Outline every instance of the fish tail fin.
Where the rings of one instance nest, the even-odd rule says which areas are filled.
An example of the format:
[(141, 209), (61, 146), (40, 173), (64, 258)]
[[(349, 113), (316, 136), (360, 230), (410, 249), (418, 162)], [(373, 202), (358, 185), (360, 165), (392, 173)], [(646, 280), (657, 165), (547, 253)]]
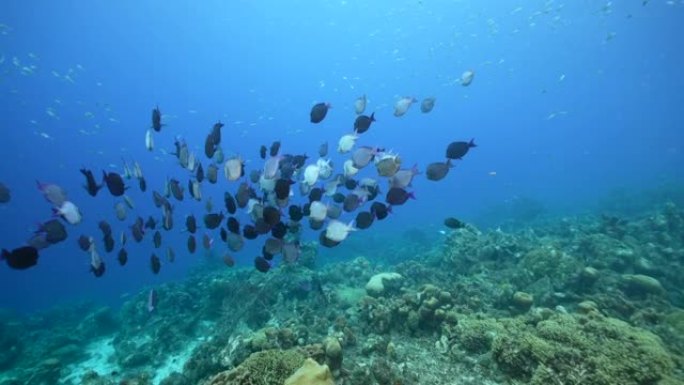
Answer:
[(411, 199), (415, 200), (417, 199), (414, 192), (412, 191), (410, 192), (408, 192), (408, 197)]
[(421, 173), (418, 168), (418, 164), (416, 163), (412, 166), (411, 171), (414, 175), (418, 175), (421, 174)]
[(52, 216), (55, 217), (61, 216), (61, 213), (59, 208), (57, 207), (53, 207), (52, 210)]
[(477, 146), (474, 141), (474, 138), (473, 138), (469, 141), (468, 146), (472, 148), (473, 147), (477, 147)]
[(374, 112), (373, 112), (370, 117), (371, 122), (375, 122), (376, 120), (374, 117)]
[(3, 250), (0, 253), (0, 261), (10, 258), (8, 257), (11, 255), (9, 251), (5, 249), (1, 249)]

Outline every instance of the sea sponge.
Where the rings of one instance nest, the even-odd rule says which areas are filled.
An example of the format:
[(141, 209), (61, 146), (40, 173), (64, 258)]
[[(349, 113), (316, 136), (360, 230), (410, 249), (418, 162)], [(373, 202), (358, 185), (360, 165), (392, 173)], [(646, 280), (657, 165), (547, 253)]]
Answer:
[(321, 365), (309, 357), (304, 363), (293, 375), (286, 379), (284, 385), (334, 385), (334, 383), (331, 372), (327, 365)]

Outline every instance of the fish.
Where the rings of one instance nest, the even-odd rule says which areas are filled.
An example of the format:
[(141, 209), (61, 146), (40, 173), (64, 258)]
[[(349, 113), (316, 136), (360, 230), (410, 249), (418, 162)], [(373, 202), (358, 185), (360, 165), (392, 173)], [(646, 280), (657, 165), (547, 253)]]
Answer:
[(395, 175), (400, 169), (401, 163), (401, 158), (397, 155), (393, 155), (385, 153), (384, 155), (376, 159), (375, 164), (378, 175), (384, 177), (391, 177)]
[(184, 198), (184, 190), (177, 179), (170, 179), (168, 183), (169, 189), (173, 197), (179, 201), (182, 201)]
[(357, 148), (352, 155), (353, 167), (357, 169), (361, 169), (367, 166), (374, 158), (378, 153), (378, 149), (372, 147), (366, 146), (362, 146)]
[(274, 225), (271, 229), (271, 235), (275, 238), (279, 239), (283, 239), (287, 232), (288, 228), (282, 221)]
[(190, 253), (194, 254), (196, 250), (196, 239), (194, 235), (190, 235), (187, 240), (187, 248)]
[(259, 154), (261, 159), (266, 159), (267, 150), (268, 150), (266, 146), (261, 144)]
[(30, 246), (23, 246), (9, 251), (3, 248), (0, 254), (0, 260), (4, 260), (10, 268), (18, 270), (25, 270), (38, 264), (39, 253), (37, 248)]
[(122, 196), (125, 192), (126, 188), (122, 177), (118, 173), (114, 172), (107, 173), (107, 172), (103, 170), (103, 179), (109, 191), (113, 196), (117, 197)]
[(298, 243), (284, 243), (281, 248), (282, 249), (283, 261), (290, 264), (295, 262), (299, 259), (300, 253), (300, 248)]
[(474, 139), (472, 139), (468, 142), (462, 141), (458, 141), (450, 143), (447, 147), (446, 152), (446, 158), (451, 159), (460, 159), (468, 153), (469, 149), (478, 146), (474, 143)]
[(319, 146), (319, 150), (318, 151), (319, 157), (323, 158), (327, 156), (328, 154), (328, 142), (324, 142)]
[(276, 157), (278, 154), (280, 149), (281, 143), (280, 141), (274, 141), (271, 145), (269, 151), (269, 155), (272, 157)]
[(366, 229), (370, 227), (374, 220), (374, 216), (371, 212), (367, 211), (363, 211), (358, 213), (355, 219), (355, 227), (359, 229)]
[(80, 235), (77, 241), (79, 248), (83, 251), (88, 251), (90, 247), (90, 239), (89, 237), (85, 235)]
[(313, 164), (307, 166), (304, 171), (304, 179), (303, 181), (305, 185), (311, 186), (315, 185), (318, 180), (320, 173), (320, 169), (318, 165), (317, 164)]
[(135, 209), (135, 205), (133, 201), (129, 196), (125, 195), (123, 197), (124, 202), (129, 209)]
[(209, 235), (205, 233), (203, 236), (203, 246), (205, 250), (210, 250), (213, 244), (213, 240)]
[(128, 260), (128, 252), (123, 248), (121, 248), (118, 253), (117, 256), (117, 261), (119, 262), (120, 266), (125, 266)]
[(462, 74), (460, 78), (460, 82), (462, 86), (469, 86), (472, 82), (474, 78), (474, 71), (470, 70), (465, 70)]
[(205, 141), (205, 145), (204, 150), (207, 157), (207, 158), (212, 159), (215, 155), (217, 147), (216, 146), (213, 141), (213, 140), (210, 133), (206, 138)]
[(39, 181), (36, 181), (38, 190), (41, 192), (46, 200), (56, 207), (60, 207), (64, 202), (68, 200), (66, 192), (59, 186), (55, 184), (49, 183), (43, 183)]
[(243, 247), (244, 245), (244, 241), (241, 235), (239, 234), (232, 233), (228, 233), (226, 243), (228, 247), (231, 251), (236, 252), (240, 251)]
[(200, 183), (204, 180), (205, 176), (203, 168), (201, 162), (199, 162), (196, 171), (196, 179), (198, 183)]
[[(86, 178), (86, 183), (84, 187), (90, 196), (95, 197), (99, 191), (103, 186), (97, 184), (93, 175), (92, 171), (81, 167), (80, 171)], [(0, 194), (0, 202), (1, 198), (2, 194)]]
[(319, 201), (312, 201), (309, 206), (309, 218), (318, 222), (324, 221), (327, 215), (327, 211), (328, 207), (327, 205)]
[(433, 181), (438, 181), (442, 179), (447, 175), (449, 170), (452, 166), (451, 163), (451, 159), (448, 159), (447, 162), (435, 162), (428, 165), (426, 169), (426, 176), (428, 180)]
[(161, 234), (158, 230), (154, 232), (153, 239), (153, 243), (155, 248), (160, 248), (162, 242), (162, 238)]
[(205, 205), (205, 210), (208, 212), (212, 212), (213, 210), (214, 205), (213, 203), (213, 199), (211, 196), (206, 200)]
[(153, 191), (153, 202), (155, 206), (155, 207), (159, 208), (163, 206), (168, 204), (168, 202), (161, 194), (156, 191)]
[(161, 123), (161, 113), (157, 105), (152, 111), (152, 127), (155, 131), (159, 132), (164, 125), (164, 124)]
[(340, 244), (342, 242), (332, 240), (326, 237), (326, 230), (323, 230), (319, 235), (319, 243), (323, 246), (329, 248), (331, 248), (336, 246)]
[(147, 150), (151, 152), (152, 151), (154, 150), (154, 141), (153, 137), (152, 130), (148, 130), (146, 131), (145, 140), (145, 146)]
[(244, 238), (251, 240), (256, 239), (259, 235), (254, 225), (245, 225), (243, 228), (242, 234)]
[(358, 196), (358, 195), (354, 193), (351, 193), (346, 196), (344, 201), (343, 204), (343, 210), (346, 212), (352, 212), (356, 210), (360, 205), (363, 201), (363, 199)]
[(244, 164), (243, 160), (239, 157), (234, 157), (227, 160), (224, 165), (224, 175), (228, 181), (235, 181), (244, 175)]
[(197, 180), (189, 180), (189, 184), (188, 188), (190, 192), (191, 197), (197, 201), (202, 201), (201, 185), (199, 181)]
[(316, 188), (312, 188), (309, 192), (308, 198), (310, 203), (314, 201), (319, 201), (322, 199), (323, 195), (323, 191), (321, 188), (315, 187)]
[(158, 301), (158, 296), (156, 291), (153, 287), (150, 291), (148, 295), (147, 308), (148, 313), (151, 313), (155, 311), (157, 307)]
[(340, 221), (336, 220), (331, 220), (328, 225), (325, 231), (325, 238), (326, 238), (334, 242), (340, 242), (346, 239), (349, 233), (356, 230), (352, 224), (353, 223), (346, 224)]
[(221, 146), (217, 146), (213, 159), (217, 164), (220, 164), (224, 162), (224, 153)]
[(348, 135), (343, 135), (340, 139), (339, 138), (337, 151), (342, 154), (350, 152), (354, 146), (358, 137), (356, 134), (346, 134)]
[(131, 227), (131, 233), (133, 237), (134, 240), (138, 243), (142, 241), (144, 235), (143, 222), (142, 218), (138, 217), (135, 222)]
[(417, 101), (415, 98), (411, 97), (402, 97), (404, 98), (400, 98), (395, 104), (394, 107), (394, 111), (393, 113), (395, 117), (400, 117), (406, 114), (411, 105)]
[(236, 203), (235, 199), (230, 192), (225, 192), (224, 195), (224, 202), (227, 212), (232, 215), (236, 213), (237, 210)]
[(126, 205), (122, 202), (116, 202), (114, 206), (115, 214), (116, 218), (121, 221), (123, 221), (126, 219), (127, 215)]
[(169, 263), (173, 263), (175, 260), (175, 254), (174, 250), (170, 247), (168, 247), (167, 250), (166, 254), (166, 258)]
[(127, 242), (127, 237), (125, 232), (123, 231), (121, 231), (120, 236), (120, 244), (123, 246), (125, 246)]
[(466, 226), (465, 223), (464, 223), (456, 218), (452, 217), (449, 217), (444, 220), (444, 225), (449, 228), (454, 229), (458, 229), (462, 228)]
[(73, 203), (69, 201), (65, 201), (61, 206), (57, 208), (53, 208), (53, 214), (59, 216), (71, 225), (75, 225), (79, 224), (82, 220), (82, 215), (79, 208)]
[(437, 98), (431, 97), (429, 97), (424, 99), (421, 103), (421, 107), (420, 108), (422, 113), (430, 113), (434, 107), (436, 99)]
[(173, 223), (172, 208), (169, 206), (164, 206), (162, 210), (162, 228), (168, 231), (172, 229), (173, 227)]
[(310, 121), (315, 124), (320, 123), (326, 116), (328, 111), (332, 106), (328, 103), (317, 103), (311, 108), (310, 115)]
[(103, 220), (101, 220), (98, 224), (99, 229), (102, 231), (104, 237), (111, 236), (112, 234), (112, 230), (111, 226), (107, 221)]
[(205, 214), (203, 220), (206, 228), (211, 229), (215, 229), (219, 227), (224, 218), (224, 214), (221, 212), (217, 213), (211, 213)]
[(150, 259), (150, 267), (154, 275), (158, 274), (161, 268), (161, 263), (160, 259), (155, 255), (157, 254), (152, 253)]
[(343, 164), (343, 176), (346, 177), (352, 177), (358, 173), (359, 172), (359, 168), (354, 167), (354, 161), (351, 159), (347, 159)]
[(303, 215), (301, 207), (296, 205), (291, 205), (288, 209), (288, 215), (291, 221), (295, 221), (296, 222), (300, 221), (303, 217)]
[(283, 158), (279, 156), (271, 156), (264, 164), (263, 175), (265, 179), (272, 179), (276, 178), (279, 168), (280, 162)]
[(260, 272), (265, 273), (269, 271), (271, 267), (271, 263), (263, 257), (260, 256), (255, 258), (254, 263), (256, 269)]
[(290, 194), (291, 189), (292, 181), (288, 179), (281, 179), (276, 180), (274, 188), (274, 192), (276, 196), (276, 198), (280, 200), (284, 200), (288, 198)]
[(356, 99), (354, 103), (354, 106), (356, 114), (358, 115), (362, 114), (365, 110), (367, 103), (367, 99), (365, 94)]
[(357, 134), (361, 134), (364, 133), (369, 130), (370, 127), (372, 123), (376, 121), (374, 117), (374, 112), (373, 112), (370, 117), (365, 115), (359, 115), (356, 119), (354, 123), (354, 130)]
[(271, 227), (275, 225), (280, 222), (281, 215), (279, 209), (275, 207), (271, 206), (266, 206), (263, 210), (262, 217), (267, 224)]
[(39, 225), (36, 233), (40, 233), (45, 234), (45, 240), (50, 244), (55, 244), (64, 241), (68, 236), (65, 226), (60, 221), (56, 219), (52, 219), (45, 222)]
[(113, 252), (115, 242), (113, 237), (110, 235), (108, 235), (103, 238), (103, 242), (105, 247), (105, 251), (109, 254), (112, 250)]
[(144, 226), (145, 229), (155, 230), (156, 228), (157, 222), (154, 217), (150, 216), (149, 216), (147, 220), (145, 221)]
[(371, 206), (370, 212), (379, 220), (382, 220), (386, 218), (391, 211), (390, 207), (389, 207), (384, 204), (380, 202), (374, 202)]
[(192, 215), (188, 215), (185, 222), (186, 230), (192, 234), (196, 234), (195, 233), (197, 229), (196, 218)]
[(344, 211), (338, 206), (334, 205), (330, 205), (328, 208), (327, 213), (327, 218), (332, 219), (337, 219), (342, 215), (342, 211)]
[(389, 181), (390, 187), (394, 187), (405, 188), (411, 186), (412, 181), (415, 176), (420, 174), (420, 173), (416, 164), (410, 169), (401, 169), (392, 176)]
[(232, 216), (228, 218), (227, 223), (227, 228), (230, 232), (238, 234), (240, 233), (240, 226), (239, 221), (234, 217)]
[(90, 255), (90, 268), (91, 272), (96, 276), (94, 277), (100, 277), (104, 274), (105, 270), (105, 264), (97, 251), (95, 246), (95, 242), (91, 238)]
[(211, 184), (215, 184), (217, 181), (218, 168), (215, 164), (211, 163), (207, 168), (206, 174), (206, 178)]
[(389, 189), (386, 195), (386, 202), (391, 205), (402, 205), (409, 199), (416, 199), (413, 193), (397, 187), (393, 187)]
[(229, 267), (233, 267), (235, 264), (235, 259), (229, 254), (224, 254), (224, 257), (223, 255), (222, 259), (225, 265)]

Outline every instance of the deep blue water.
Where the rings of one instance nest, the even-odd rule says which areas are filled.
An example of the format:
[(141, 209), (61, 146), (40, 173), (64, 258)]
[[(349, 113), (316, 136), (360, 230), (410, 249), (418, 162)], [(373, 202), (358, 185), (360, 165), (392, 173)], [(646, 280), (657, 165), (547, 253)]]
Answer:
[[(684, 60), (678, 36), (684, 36), (684, 6), (681, 1), (567, 1), (294, 1), (112, 2), (98, 1), (9, 1), (0, 3), (0, 105), (3, 160), (0, 164), (0, 181), (12, 189), (12, 202), (1, 206), (0, 246), (10, 249), (22, 245), (38, 224), (51, 216), (51, 207), (35, 189), (35, 180), (61, 184), (86, 217), (81, 225), (69, 228), (69, 240), (43, 251), (38, 266), (26, 271), (14, 271), (0, 265), (0, 307), (27, 311), (74, 299), (92, 299), (115, 305), (124, 295), (167, 280), (182, 278), (191, 267), (205, 262), (204, 252), (186, 255), (182, 222), (187, 213), (204, 214), (204, 204), (189, 200), (175, 204), (175, 227), (163, 240), (177, 250), (176, 264), (165, 264), (157, 277), (149, 271), (150, 235), (139, 246), (129, 240), (130, 263), (123, 269), (116, 264), (115, 253), (106, 256), (107, 273), (97, 280), (88, 270), (89, 256), (77, 249), (75, 240), (81, 233), (102, 237), (95, 223), (106, 218), (119, 234), (131, 224), (114, 219), (114, 199), (104, 190), (94, 199), (85, 193), (79, 167), (122, 171), (122, 158), (141, 163), (150, 190), (143, 195), (133, 183), (128, 192), (140, 216), (157, 215), (149, 191), (161, 189), (167, 175), (187, 182), (188, 175), (164, 149), (172, 152), (174, 136), (183, 136), (201, 157), (204, 138), (215, 121), (225, 121), (222, 146), (227, 155), (239, 154), (248, 161), (247, 170), (261, 166), (257, 147), (281, 139), (283, 152), (316, 155), (319, 144), (328, 140), (338, 170), (345, 158), (334, 152), (339, 137), (352, 131), (354, 99), (366, 93), (369, 113), (375, 110), (377, 121), (358, 143), (397, 150), (407, 167), (443, 160), (448, 142), (473, 138), (479, 145), (439, 183), (426, 181), (423, 175), (414, 181), (416, 200), (396, 209), (390, 220), (375, 224), (368, 232), (392, 236), (414, 227), (434, 234), (447, 214), (469, 221), (490, 207), (524, 195), (549, 205), (582, 212), (614, 188), (642, 189), (669, 181), (681, 182), (684, 162), (681, 106)], [(404, 118), (392, 117), (392, 106), (400, 96), (437, 97), (435, 111), (423, 115), (416, 104)], [(161, 108), (166, 126), (155, 138), (156, 150), (149, 154), (143, 145), (153, 106)], [(323, 124), (309, 124), (309, 107), (320, 100), (334, 105)], [(236, 190), (221, 177), (218, 186), (204, 186), (204, 197), (212, 196), (216, 207), (222, 207), (223, 190)], [(253, 244), (235, 256), (240, 264), (251, 264), (261, 245)], [(475, 79), (468, 88), (456, 83), (464, 70), (475, 70)], [(332, 251), (321, 250), (322, 259), (353, 253), (342, 244)], [(374, 176), (369, 168), (362, 176)]]

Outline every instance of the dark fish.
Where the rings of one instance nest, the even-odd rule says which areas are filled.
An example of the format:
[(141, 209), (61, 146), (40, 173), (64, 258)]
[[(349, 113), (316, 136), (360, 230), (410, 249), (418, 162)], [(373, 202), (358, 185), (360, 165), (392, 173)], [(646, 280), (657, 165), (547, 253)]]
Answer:
[(424, 99), (421, 103), (421, 107), (420, 108), (422, 113), (427, 113), (431, 112), (434, 107), (435, 101), (436, 99), (433, 97), (429, 97)]
[(346, 198), (347, 197), (343, 194), (339, 192), (336, 192), (332, 197), (333, 201), (336, 203), (343, 203)]
[(184, 191), (179, 181), (175, 179), (171, 179), (168, 183), (169, 183), (169, 189), (174, 198), (180, 201), (184, 200)]
[(103, 238), (103, 242), (105, 247), (105, 251), (108, 253), (110, 253), (114, 248), (114, 242), (115, 244), (114, 238), (110, 235), (108, 235)]
[(153, 236), (153, 243), (155, 248), (159, 248), (161, 246), (162, 240), (162, 236), (160, 232), (156, 230)]
[(340, 244), (340, 242), (332, 240), (326, 237), (326, 230), (324, 230), (320, 233), (319, 238), (319, 243), (325, 247), (330, 248), (334, 247)]
[(457, 142), (453, 142), (448, 145), (446, 152), (446, 157), (449, 159), (460, 159), (468, 153), (469, 149), (478, 146), (474, 143), (474, 139), (472, 139), (468, 142), (461, 141)]
[(291, 205), (288, 209), (288, 215), (290, 219), (291, 220), (297, 222), (301, 220), (303, 216), (302, 210), (300, 206), (295, 205)]
[(280, 222), (281, 216), (280, 210), (277, 208), (272, 206), (268, 206), (263, 208), (263, 218), (266, 223), (271, 227), (275, 225)]
[(267, 149), (268, 148), (264, 145), (261, 145), (259, 153), (261, 159), (266, 159)]
[(259, 183), (259, 182), (261, 178), (261, 173), (259, 170), (255, 169), (253, 170), (251, 170), (249, 177), (250, 181), (253, 183)]
[(161, 262), (159, 258), (153, 253), (150, 258), (150, 265), (151, 269), (154, 274), (158, 274), (161, 268)]
[(237, 208), (236, 206), (236, 202), (232, 195), (228, 192), (224, 192), (224, 201), (227, 212), (232, 215), (236, 213)]
[(143, 222), (142, 218), (138, 217), (135, 222), (131, 227), (131, 232), (134, 239), (138, 243), (142, 241), (144, 234)]
[(310, 112), (310, 121), (313, 123), (320, 123), (326, 116), (329, 108), (331, 107), (329, 103), (318, 103), (313, 106)]
[(256, 229), (255, 226), (250, 224), (251, 225), (245, 225), (243, 228), (243, 237), (249, 240), (252, 240), (257, 238), (259, 234)]
[(255, 268), (259, 271), (263, 273), (265, 273), (269, 271), (271, 267), (271, 265), (269, 261), (262, 257), (256, 257), (254, 261)]
[(401, 188), (396, 187), (392, 187), (386, 194), (386, 202), (392, 205), (401, 205), (405, 203), (409, 198), (414, 199), (415, 198), (412, 192), (408, 192)]
[(0, 203), (6, 203), (10, 201), (11, 199), (11, 193), (8, 187), (7, 188), (4, 184), (0, 183)]
[(211, 184), (215, 184), (217, 181), (218, 171), (218, 167), (214, 164), (212, 163), (207, 167), (206, 178)]
[(105, 171), (103, 171), (103, 179), (109, 191), (112, 195), (116, 197), (121, 196), (125, 193), (126, 188), (122, 177), (118, 173), (112, 172), (108, 173)]
[(226, 229), (222, 227), (220, 230), (220, 237), (223, 242), (227, 242), (228, 233)]
[(319, 152), (318, 150), (319, 156), (319, 157), (323, 158), (327, 156), (329, 147), (328, 146), (328, 142), (323, 142), (319, 147)]
[(225, 254), (222, 259), (223, 259), (224, 264), (229, 267), (233, 267), (235, 264), (235, 259), (229, 254)]
[(256, 231), (259, 235), (262, 235), (267, 233), (270, 232), (272, 226), (266, 222), (263, 218), (259, 218), (254, 222), (254, 227)]
[(263, 247), (262, 248), (262, 255), (267, 261), (271, 261), (273, 259), (274, 255), (270, 253), (266, 250), (265, 246)]
[(38, 250), (31, 246), (23, 246), (10, 251), (3, 249), (0, 255), (0, 260), (5, 260), (8, 266), (13, 269), (24, 270), (36, 265), (39, 257)]
[(187, 240), (187, 248), (190, 253), (195, 253), (196, 249), (196, 240), (194, 236), (192, 235), (190, 235)]
[(284, 238), (287, 232), (287, 226), (282, 222), (278, 223), (272, 227), (271, 231), (271, 235), (275, 238), (280, 239)]
[(159, 208), (163, 205), (166, 200), (161, 194), (156, 191), (153, 191), (153, 200), (155, 207)]
[(229, 233), (227, 237), (227, 239), (226, 243), (228, 247), (231, 251), (236, 252), (240, 251), (243, 247), (244, 245), (244, 241), (242, 237), (238, 234), (233, 233)]
[(331, 219), (337, 219), (341, 216), (342, 212), (342, 209), (338, 206), (334, 205), (330, 205), (327, 211), (326, 216)]
[(222, 122), (219, 121), (213, 125), (211, 133), (211, 137), (215, 145), (219, 145), (221, 141), (222, 137), (221, 134), (221, 130), (224, 125)]
[(205, 145), (204, 149), (205, 151), (205, 155), (210, 159), (212, 159), (216, 153), (217, 147), (214, 143), (214, 142), (212, 137), (210, 133), (206, 138), (205, 141)]
[(280, 141), (274, 141), (271, 145), (269, 150), (269, 154), (271, 157), (275, 157), (277, 156), (280, 149), (281, 143)]
[(39, 226), (38, 233), (44, 233), (46, 237), (45, 238), (46, 241), (51, 244), (55, 244), (64, 241), (68, 235), (65, 227), (62, 222), (56, 219), (55, 219), (44, 222)]
[(197, 227), (196, 218), (192, 215), (188, 215), (185, 222), (186, 230), (192, 234), (195, 234)]
[(218, 213), (213, 213), (205, 214), (203, 219), (204, 221), (205, 227), (212, 230), (218, 228), (221, 224), (224, 218), (224, 216), (222, 212)]
[(324, 191), (322, 188), (316, 187), (310, 190), (308, 198), (310, 203), (316, 201), (320, 201), (322, 198)]
[(432, 163), (427, 166), (425, 174), (427, 179), (433, 181), (438, 181), (442, 179), (447, 175), (449, 170), (451, 167), (451, 159), (448, 159), (447, 162), (436, 162)]
[(324, 227), (325, 222), (323, 221), (316, 220), (311, 218), (309, 218), (309, 225), (312, 230), (319, 230)]
[(357, 214), (355, 222), (355, 227), (359, 229), (366, 229), (370, 227), (373, 222), (374, 218), (373, 214), (367, 211), (362, 211)]
[[(90, 195), (94, 197), (96, 196), (98, 192), (103, 186), (97, 184), (93, 175), (92, 171), (87, 169), (83, 168), (79, 170), (86, 178), (86, 184), (84, 187), (88, 193)], [(1, 198), (1, 193), (0, 196)]]
[(118, 252), (117, 258), (118, 262), (119, 262), (120, 266), (125, 266), (128, 260), (128, 255), (127, 251), (123, 248)]
[(227, 226), (228, 230), (232, 233), (239, 234), (240, 232), (240, 225), (238, 221), (235, 217), (232, 216), (228, 218), (227, 222)]
[(291, 162), (294, 168), (298, 169), (302, 168), (305, 164), (308, 157), (307, 155), (296, 155), (292, 157), (292, 161)]
[(78, 238), (78, 242), (79, 248), (83, 251), (88, 251), (91, 245), (90, 239), (88, 236), (82, 235)]
[(196, 172), (196, 178), (199, 183), (200, 183), (204, 180), (205, 174), (204, 176), (204, 171), (201, 163), (198, 163), (197, 169)]
[(110, 225), (107, 221), (103, 220), (98, 223), (98, 226), (102, 232), (104, 237), (109, 236), (111, 236), (112, 232), (112, 229)]
[(282, 240), (275, 238), (268, 238), (264, 243), (262, 251), (263, 251), (271, 255), (277, 255), (281, 253), (283, 244)]
[(290, 189), (293, 182), (288, 179), (278, 179), (275, 184), (274, 190), (277, 200), (284, 200), (288, 198), (290, 194)]
[(157, 221), (151, 216), (150, 215), (144, 225), (144, 228), (147, 229), (153, 230), (156, 229)]
[(138, 179), (139, 183), (139, 187), (142, 192), (145, 192), (147, 188), (147, 186), (146, 181), (144, 177), (141, 177)]
[(375, 122), (374, 113), (372, 113), (370, 117), (365, 115), (359, 115), (356, 119), (354, 123), (354, 130), (356, 133), (361, 134), (367, 131), (370, 127), (372, 122)]
[(163, 125), (161, 122), (161, 113), (157, 105), (152, 111), (152, 127), (155, 131), (159, 132), (161, 129)]
[(386, 218), (391, 210), (389, 207), (382, 203), (378, 202), (374, 202), (371, 206), (371, 212), (378, 220), (382, 220)]
[(459, 229), (465, 227), (465, 223), (462, 222), (456, 218), (453, 217), (449, 217), (444, 220), (444, 225), (449, 228), (454, 229)]
[(344, 183), (346, 189), (347, 188), (349, 190), (353, 190), (358, 186), (358, 182), (354, 179), (351, 178), (347, 179), (346, 179)]
[(361, 200), (358, 195), (354, 193), (351, 193), (346, 196), (344, 201), (343, 204), (343, 210), (346, 212), (352, 212), (356, 210), (359, 206), (361, 204)]
[(245, 208), (251, 198), (255, 198), (256, 194), (254, 190), (246, 183), (242, 182), (239, 186), (235, 196), (237, 203), (238, 208)]

